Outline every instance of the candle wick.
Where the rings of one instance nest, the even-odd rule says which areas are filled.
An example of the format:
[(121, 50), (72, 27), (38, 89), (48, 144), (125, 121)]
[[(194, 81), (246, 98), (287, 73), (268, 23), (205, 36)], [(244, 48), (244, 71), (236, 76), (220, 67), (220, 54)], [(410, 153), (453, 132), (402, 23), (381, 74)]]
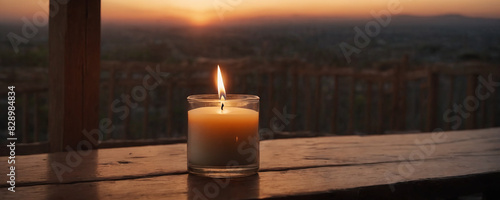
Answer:
[(223, 111), (224, 103), (222, 103), (221, 107), (221, 111), (222, 109)]

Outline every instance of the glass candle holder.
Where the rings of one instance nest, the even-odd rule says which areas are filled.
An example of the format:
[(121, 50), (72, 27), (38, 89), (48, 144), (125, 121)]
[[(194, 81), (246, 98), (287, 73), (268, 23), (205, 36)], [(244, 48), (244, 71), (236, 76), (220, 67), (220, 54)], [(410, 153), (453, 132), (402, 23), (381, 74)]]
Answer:
[(226, 100), (221, 101), (216, 94), (208, 94), (204, 95), (192, 95), (187, 98), (189, 104), (188, 117), (187, 163), (189, 173), (204, 176), (218, 178), (248, 176), (257, 173), (259, 166), (259, 142), (260, 140), (258, 131), (259, 111), (259, 97), (252, 95), (245, 95), (233, 94), (227, 95)]

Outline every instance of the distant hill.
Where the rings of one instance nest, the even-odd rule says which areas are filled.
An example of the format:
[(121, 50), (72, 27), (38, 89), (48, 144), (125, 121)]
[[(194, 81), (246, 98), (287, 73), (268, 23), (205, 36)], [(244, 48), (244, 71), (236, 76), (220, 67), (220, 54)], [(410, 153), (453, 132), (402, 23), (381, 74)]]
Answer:
[[(252, 25), (288, 25), (311, 24), (323, 24), (346, 25), (362, 25), (369, 21), (373, 20), (373, 18), (358, 18), (336, 17), (314, 17), (295, 15), (283, 17), (267, 16), (263, 16), (251, 18), (235, 20), (233, 21), (226, 21), (218, 24), (223, 25), (243, 25), (247, 24)], [(471, 17), (455, 14), (446, 14), (448, 15), (428, 16), (402, 15), (391, 16), (391, 25), (422, 25), (445, 26), (457, 26), (455, 25), (464, 26), (500, 26), (500, 19), (488, 18), (481, 18)]]
[[(297, 25), (331, 25), (354, 26), (365, 25), (368, 21), (375, 20), (372, 18), (351, 18), (347, 17), (319, 16), (315, 17), (300, 15), (290, 15), (288, 16), (262, 16), (239, 19), (241, 18), (235, 19), (228, 18), (223, 21), (216, 20), (211, 26), (243, 26), (247, 25), (254, 26), (271, 26), (276, 25), (280, 26)], [(390, 25), (418, 25), (445, 26), (481, 26), (500, 27), (500, 19), (490, 18), (469, 17), (457, 14), (446, 14), (448, 15), (426, 16), (404, 15), (399, 15), (391, 16), (392, 20)], [(178, 27), (191, 26), (190, 24), (177, 18), (159, 18), (159, 19), (146, 22), (142, 21), (138, 22), (131, 21), (115, 22), (103, 22), (104, 28), (112, 26), (126, 26), (131, 25), (141, 27), (156, 26), (160, 25), (163, 27)], [(6, 31), (19, 30), (23, 25), (21, 21), (2, 21), (0, 18), (0, 34)]]
[(427, 16), (400, 15), (393, 17), (391, 24), (395, 24), (400, 25), (404, 24), (413, 25), (427, 25), (448, 26), (454, 26), (458, 25), (465, 26), (500, 26), (500, 19), (484, 18), (467, 17), (467, 16), (453, 14), (449, 14), (449, 15)]

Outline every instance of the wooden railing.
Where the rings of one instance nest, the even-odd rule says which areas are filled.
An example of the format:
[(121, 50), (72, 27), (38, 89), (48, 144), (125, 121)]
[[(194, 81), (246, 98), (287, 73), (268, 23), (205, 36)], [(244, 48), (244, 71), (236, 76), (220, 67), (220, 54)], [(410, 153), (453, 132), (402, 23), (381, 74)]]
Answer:
[[(315, 120), (306, 120), (305, 124), (313, 122), (316, 124), (306, 124), (306, 130), (322, 131), (320, 125), (322, 120), (329, 119), (321, 116), (321, 110), (326, 108), (323, 104), (328, 102), (322, 102), (324, 95), (333, 94), (331, 113), (331, 132), (338, 132), (339, 117), (338, 113), (347, 113), (346, 133), (350, 134), (355, 132), (378, 133), (401, 131), (408, 131), (408, 124), (421, 124), (417, 131), (431, 131), (435, 128), (451, 129), (451, 122), (445, 123), (437, 117), (443, 115), (443, 108), (454, 108), (453, 104), (461, 104), (467, 96), (476, 96), (475, 92), (478, 84), (478, 77), (482, 76), (486, 78), (491, 75), (498, 77), (500, 71), (498, 67), (477, 63), (472, 63), (459, 66), (437, 65), (421, 67), (410, 70), (404, 69), (405, 65), (397, 65), (393, 68), (385, 71), (369, 70), (357, 71), (349, 68), (340, 70), (325, 69), (316, 71), (310, 70), (297, 70), (299, 76), (312, 79), (315, 83), (313, 88), (306, 83), (305, 90), (314, 91), (313, 99), (321, 99), (312, 106), (310, 102), (306, 104), (306, 118)], [(471, 117), (465, 119), (465, 129), (490, 127), (495, 125), (495, 116), (498, 112), (497, 104), (498, 94), (493, 94), (490, 98), (480, 102), (477, 111), (471, 112)], [(419, 101), (412, 105), (420, 108), (419, 120), (407, 120), (408, 98), (409, 89), (419, 90)], [(360, 112), (365, 116), (359, 119), (355, 119), (356, 94), (363, 97), (364, 110)], [(458, 77), (466, 80), (459, 83), (466, 85), (466, 95), (454, 95), (458, 92), (456, 86)], [(339, 103), (341, 96), (342, 87), (348, 90), (347, 95), (348, 103)], [(333, 81), (333, 89), (329, 88), (325, 91), (327, 81)], [(348, 112), (338, 112), (338, 106), (346, 106)], [(447, 93), (439, 93), (438, 89), (445, 89)], [(316, 109), (315, 116), (308, 111)], [(345, 86), (339, 82), (345, 78)], [(378, 99), (373, 99), (375, 90)], [(438, 110), (438, 103), (444, 107)], [(357, 120), (359, 125), (354, 126)], [(312, 93), (305, 95), (311, 97)], [(491, 112), (486, 116), (488, 110)]]
[[(1, 72), (3, 76), (0, 79), (0, 86), (4, 89), (0, 91), (0, 98), (7, 100), (7, 87), (12, 85), (15, 86), (15, 108), (16, 128), (15, 132), (18, 139), (17, 143), (33, 143), (46, 145), (47, 137), (46, 128), (47, 130), (47, 90), (46, 77), (47, 71), (44, 69), (38, 69), (31, 71), (14, 70), (14, 68), (2, 69)], [(7, 104), (2, 102), (2, 107), (7, 108)], [(5, 132), (6, 137), (7, 132)]]
[[(283, 131), (304, 131), (327, 132), (339, 134), (400, 132), (407, 131), (431, 131), (435, 128), (451, 129), (451, 123), (444, 123), (441, 118), (444, 108), (453, 108), (453, 104), (461, 104), (466, 96), (474, 96), (478, 75), (486, 77), (490, 74), (497, 77), (500, 73), (497, 67), (480, 63), (472, 63), (453, 66), (447, 65), (437, 65), (408, 68), (406, 62), (396, 62), (387, 70), (368, 69), (358, 70), (350, 68), (334, 68), (330, 67), (318, 68), (294, 61), (289, 62), (271, 63), (259, 65), (232, 63), (226, 67), (228, 92), (253, 94), (261, 96), (261, 128), (269, 127), (270, 120), (275, 114), (272, 109), (282, 112), (284, 108), (290, 113), (298, 116)], [(139, 106), (143, 108), (142, 120), (134, 119), (133, 121), (142, 122), (141, 135), (134, 138), (148, 139), (163, 132), (163, 137), (175, 137), (184, 136), (186, 124), (186, 97), (191, 94), (202, 93), (215, 93), (213, 70), (214, 63), (205, 63), (196, 67), (162, 68), (162, 71), (170, 73), (156, 93), (162, 93), (167, 98), (160, 98), (153, 102), (148, 98)], [(125, 65), (118, 63), (103, 63), (103, 71), (114, 74), (114, 78), (102, 83), (108, 90), (107, 106), (117, 97), (114, 90), (125, 85), (128, 92), (132, 86), (141, 85), (142, 79), (146, 74), (145, 66), (155, 66), (147, 63), (138, 63)], [(498, 93), (480, 104), (479, 108), (466, 119), (464, 128), (471, 129), (495, 126), (495, 115), (499, 113), (495, 103)], [(163, 117), (161, 121), (164, 127), (155, 125), (148, 127), (152, 103), (154, 107), (159, 107)], [(125, 139), (130, 136), (130, 114), (123, 122), (124, 134), (117, 138)], [(418, 93), (418, 102), (408, 102), (408, 93), (412, 90), (418, 90), (412, 94)], [(107, 118), (115, 118), (112, 109), (107, 107)], [(119, 70), (126, 74), (121, 81), (116, 75)], [(468, 88), (464, 95), (458, 88)], [(136, 74), (137, 79), (131, 80), (131, 74)], [(408, 113), (408, 107), (413, 107), (413, 113)], [(437, 90), (447, 90), (446, 94)], [(456, 87), (465, 83), (465, 87)], [(162, 94), (152, 94), (156, 96), (162, 96)]]
[[(329, 134), (380, 134), (398, 132), (408, 132), (431, 131), (435, 128), (450, 130), (454, 122), (445, 122), (442, 118), (444, 110), (462, 103), (467, 96), (475, 96), (475, 90), (478, 84), (478, 75), (487, 78), (490, 74), (498, 79), (500, 72), (498, 67), (482, 63), (469, 63), (457, 65), (439, 64), (428, 66), (409, 67), (405, 59), (388, 64), (385, 68), (379, 67), (359, 70), (345, 67), (316, 67), (294, 60), (258, 64), (247, 61), (236, 60), (221, 64), (225, 73), (227, 93), (255, 94), (261, 97), (260, 128), (269, 128), (278, 134), (283, 131), (310, 132)], [(101, 147), (165, 143), (184, 140), (187, 126), (186, 97), (192, 94), (215, 93), (214, 68), (218, 62), (202, 61), (192, 65), (168, 66), (160, 65), (160, 71), (169, 73), (155, 89), (147, 92), (145, 99), (137, 102), (131, 96), (134, 87), (142, 87), (144, 78), (148, 73), (146, 66), (155, 70), (157, 64), (140, 62), (113, 62), (103, 61), (101, 75), (100, 117), (111, 119), (116, 129), (110, 134), (105, 135)], [(46, 98), (39, 98), (46, 94), (47, 87), (41, 83), (35, 88), (17, 87), (17, 105), (23, 114), (18, 119), (24, 128), (32, 125), (34, 129), (22, 128), (22, 141), (26, 143), (47, 141), (46, 128), (39, 125), (47, 121), (46, 112), (40, 113), (40, 106), (46, 106)], [(478, 109), (471, 114), (459, 128), (471, 129), (498, 126), (497, 117), (500, 113), (497, 91), (487, 99), (479, 102)], [(297, 116), (281, 129), (272, 129), (271, 119), (284, 111)], [(117, 100), (120, 106), (125, 105), (124, 99), (129, 98), (136, 107), (131, 109), (128, 115), (113, 109), (112, 102)]]

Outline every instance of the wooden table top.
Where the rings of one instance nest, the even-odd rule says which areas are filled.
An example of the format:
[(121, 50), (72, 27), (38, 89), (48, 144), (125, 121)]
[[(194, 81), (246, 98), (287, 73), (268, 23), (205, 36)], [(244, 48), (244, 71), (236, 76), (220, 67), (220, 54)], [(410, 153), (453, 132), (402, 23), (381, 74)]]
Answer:
[[(75, 152), (16, 156), (16, 193), (8, 191), (6, 181), (1, 181), (0, 199), (201, 199), (270, 199), (289, 198), (299, 199), (342, 198), (361, 199), (386, 198), (427, 198), (431, 196), (446, 197), (495, 190), (500, 186), (500, 128), (432, 133), (368, 136), (344, 136), (270, 140), (261, 142), (261, 168), (258, 175), (243, 178), (223, 179), (204, 178), (186, 174), (186, 144), (182, 144), (103, 149), (90, 152)], [(2, 169), (6, 169), (7, 157), (0, 157)]]

